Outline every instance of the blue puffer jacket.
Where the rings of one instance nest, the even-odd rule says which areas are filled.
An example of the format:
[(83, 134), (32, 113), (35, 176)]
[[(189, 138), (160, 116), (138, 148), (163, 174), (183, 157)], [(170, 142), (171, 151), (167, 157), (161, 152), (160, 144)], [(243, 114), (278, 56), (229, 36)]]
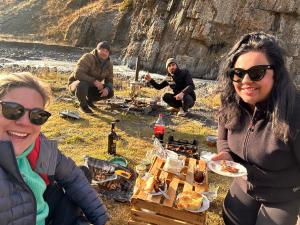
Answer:
[[(82, 171), (77, 167), (73, 161), (65, 156), (58, 150), (56, 141), (47, 140), (42, 134), (41, 139), (40, 151), (35, 170), (38, 174), (47, 174), (49, 178), (53, 178), (60, 186), (64, 188), (66, 195), (76, 203), (83, 211), (86, 216), (92, 224), (99, 225), (105, 224), (108, 219), (107, 209), (98, 197), (96, 191), (91, 187)], [(0, 225), (36, 225), (36, 204), (34, 196), (31, 190), (26, 184), (23, 179), (18, 168), (12, 145), (10, 142), (0, 141)]]

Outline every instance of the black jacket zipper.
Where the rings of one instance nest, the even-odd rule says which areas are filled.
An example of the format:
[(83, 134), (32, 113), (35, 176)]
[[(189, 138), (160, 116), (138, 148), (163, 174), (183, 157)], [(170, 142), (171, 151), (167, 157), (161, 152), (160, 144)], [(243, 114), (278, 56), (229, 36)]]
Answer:
[(254, 128), (256, 120), (255, 121), (256, 107), (255, 109), (252, 116), (250, 114), (246, 109), (246, 111), (249, 116), (250, 118), (251, 116), (251, 120), (249, 125), (248, 126), (244, 142), (243, 147), (243, 152), (244, 158), (247, 162), (248, 160), (248, 146), (250, 135), (254, 130)]

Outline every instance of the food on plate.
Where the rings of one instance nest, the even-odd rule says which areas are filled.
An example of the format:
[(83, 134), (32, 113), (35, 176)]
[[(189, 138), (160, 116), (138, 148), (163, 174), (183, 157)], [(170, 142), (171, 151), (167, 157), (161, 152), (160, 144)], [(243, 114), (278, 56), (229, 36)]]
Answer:
[(165, 181), (158, 178), (156, 178), (155, 181), (154, 186), (153, 188), (155, 192), (160, 192), (160, 190), (164, 191), (165, 189), (166, 182)]
[(226, 160), (221, 160), (221, 170), (227, 172), (234, 173), (238, 173), (239, 171), (239, 169), (229, 164), (229, 162), (224, 161)]
[(203, 200), (203, 196), (200, 193), (192, 191), (187, 191), (189, 192), (183, 192), (180, 194), (179, 195), (177, 201), (177, 206), (179, 209), (183, 209), (192, 211), (196, 211), (200, 209), (202, 205)]

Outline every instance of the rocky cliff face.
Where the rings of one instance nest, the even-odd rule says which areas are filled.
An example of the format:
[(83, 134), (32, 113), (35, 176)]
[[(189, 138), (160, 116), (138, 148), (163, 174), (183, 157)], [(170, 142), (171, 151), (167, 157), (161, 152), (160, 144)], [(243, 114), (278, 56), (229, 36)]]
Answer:
[(134, 3), (131, 23), (129, 27), (129, 42), (123, 60), (129, 63), (138, 55), (143, 59), (143, 65), (150, 70), (154, 70), (165, 71), (165, 62), (168, 57), (175, 57), (180, 62), (180, 66), (188, 68), (195, 77), (199, 77), (213, 79), (217, 76), (217, 68), (222, 56), (231, 48), (233, 44), (242, 34), (253, 31), (258, 31), (262, 30), (277, 35), (283, 42), (288, 53), (287, 61), (291, 72), (296, 75), (300, 76), (300, 0), (194, 0), (136, 0)]
[[(57, 37), (63, 37), (65, 41), (73, 45), (94, 47), (98, 41), (107, 40), (111, 41), (114, 54), (119, 56), (123, 63), (133, 66), (137, 57), (140, 56), (142, 65), (145, 70), (165, 73), (165, 60), (170, 57), (176, 57), (181, 68), (188, 68), (194, 77), (210, 79), (215, 79), (218, 72), (218, 66), (223, 56), (232, 46), (235, 41), (243, 34), (254, 31), (264, 31), (274, 34), (281, 39), (287, 52), (287, 66), (300, 85), (300, 0), (294, 0), (169, 0), (69, 0), (64, 3), (62, 1), (57, 9), (61, 8), (62, 18), (56, 16), (56, 20), (49, 15), (45, 17), (47, 8), (43, 6), (43, 16), (45, 22), (50, 21), (53, 27), (57, 26)], [(14, 15), (8, 19), (1, 19), (1, 12), (4, 16), (8, 11), (2, 11), (0, 5), (0, 32), (4, 32), (10, 27), (14, 26), (13, 19), (18, 18), (18, 13), (14, 6)], [(30, 0), (30, 2), (40, 7), (44, 4), (53, 5), (54, 0), (44, 0), (40, 1)], [(123, 2), (131, 3), (129, 8), (119, 11), (118, 6)], [(37, 26), (30, 30), (33, 34), (40, 24), (33, 22)], [(18, 19), (18, 26), (22, 28), (22, 20)], [(62, 27), (58, 24), (67, 24), (68, 26)], [(66, 20), (66, 14), (71, 15)], [(22, 5), (28, 1), (21, 1)], [(31, 21), (26, 19), (27, 23)], [(34, 8), (33, 4), (29, 5)]]

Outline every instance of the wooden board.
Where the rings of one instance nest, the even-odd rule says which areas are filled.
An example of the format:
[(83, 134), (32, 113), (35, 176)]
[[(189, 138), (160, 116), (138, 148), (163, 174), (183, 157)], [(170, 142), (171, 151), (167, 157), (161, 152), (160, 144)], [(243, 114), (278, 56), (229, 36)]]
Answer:
[[(131, 218), (128, 224), (144, 224), (167, 225), (171, 224), (178, 225), (188, 224), (201, 225), (205, 225), (206, 212), (198, 213), (193, 213), (182, 209), (178, 209), (176, 205), (176, 199), (178, 194), (184, 191), (195, 191), (200, 193), (208, 190), (208, 180), (205, 161), (191, 158), (183, 158), (185, 161), (185, 166), (179, 175), (177, 175), (163, 170), (165, 161), (157, 157), (156, 157), (151, 165), (149, 172), (151, 175), (156, 176), (162, 180), (167, 180), (169, 184), (166, 192), (170, 199), (166, 199), (163, 195), (154, 196), (144, 191), (142, 182), (135, 185), (140, 185), (134, 189), (135, 191), (131, 200)], [(198, 184), (194, 182), (194, 169), (196, 168), (205, 173), (205, 178), (203, 184)]]

